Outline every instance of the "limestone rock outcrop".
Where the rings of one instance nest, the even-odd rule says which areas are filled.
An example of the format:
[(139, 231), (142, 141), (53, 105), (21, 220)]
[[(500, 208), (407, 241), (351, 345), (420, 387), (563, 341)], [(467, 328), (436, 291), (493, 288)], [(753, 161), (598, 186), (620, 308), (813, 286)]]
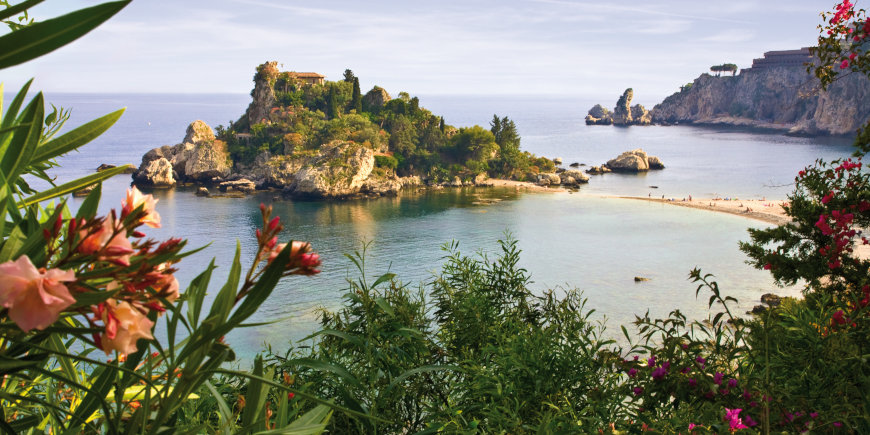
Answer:
[(139, 169), (134, 175), (134, 182), (147, 186), (168, 187), (174, 186), (178, 181), (197, 182), (207, 182), (213, 179), (227, 177), (231, 169), (231, 161), (224, 142), (216, 139), (212, 130), (205, 122), (197, 120), (189, 125), (184, 142), (173, 146), (164, 146), (152, 149), (143, 156)]
[(630, 104), (633, 97), (633, 89), (627, 88), (617, 102), (612, 115), (613, 125), (629, 125), (633, 124), (633, 119)]
[(649, 111), (642, 105), (638, 104), (631, 107), (632, 125), (650, 125), (652, 121), (652, 117)]
[(652, 123), (652, 115), (645, 107), (639, 104), (631, 106), (631, 102), (633, 98), (633, 88), (627, 88), (617, 101), (616, 106), (612, 113), (599, 104), (590, 109), (585, 119), (586, 125), (616, 125), (620, 126), (635, 125), (648, 125)]
[(546, 186), (557, 185), (561, 184), (561, 179), (560, 175), (553, 173), (544, 173), (537, 175), (537, 184), (542, 186)]
[(375, 86), (368, 92), (364, 95), (362, 99), (363, 107), (367, 109), (374, 108), (380, 108), (384, 106), (384, 105), (392, 99), (385, 89), (378, 86)]
[(138, 184), (151, 187), (166, 188), (175, 186), (177, 182), (173, 174), (172, 164), (164, 157), (158, 157), (158, 158), (143, 162), (136, 174), (134, 174), (134, 181)]
[(580, 171), (576, 170), (567, 170), (559, 174), (560, 180), (562, 185), (571, 186), (589, 182), (589, 176)]
[(584, 122), (588, 125), (608, 125), (612, 124), (612, 113), (608, 109), (604, 107), (601, 104), (597, 104), (589, 110)]
[(651, 169), (660, 169), (665, 167), (657, 157), (651, 157), (656, 166), (655, 168), (651, 167), (650, 158), (644, 150), (640, 149), (633, 150), (624, 152), (617, 157), (608, 161), (605, 165), (613, 171), (622, 172), (640, 172), (647, 171)]
[(693, 81), (692, 85), (670, 96), (652, 109), (652, 122), (670, 124), (678, 123), (689, 124), (743, 126), (778, 130), (793, 134), (810, 135), (828, 134), (833, 135), (851, 135), (870, 118), (870, 80), (864, 74), (848, 74), (841, 77), (822, 92), (819, 87), (819, 81), (801, 66), (780, 66), (758, 70), (752, 69), (735, 76), (715, 77), (705, 73)]
[(257, 72), (254, 79), (255, 85), (252, 94), (252, 101), (249, 105), (243, 118), (249, 126), (259, 123), (264, 119), (267, 119), (271, 108), (276, 104), (276, 99), (272, 85), (275, 81), (280, 73), (280, 71), (277, 66), (277, 61), (271, 61), (263, 64), (257, 67)]
[(284, 189), (285, 193), (295, 196), (322, 198), (339, 198), (351, 196), (359, 193), (365, 181), (369, 176), (374, 166), (374, 151), (354, 142), (334, 141), (321, 147), (317, 154), (307, 159), (301, 170), (294, 174), (292, 183)]

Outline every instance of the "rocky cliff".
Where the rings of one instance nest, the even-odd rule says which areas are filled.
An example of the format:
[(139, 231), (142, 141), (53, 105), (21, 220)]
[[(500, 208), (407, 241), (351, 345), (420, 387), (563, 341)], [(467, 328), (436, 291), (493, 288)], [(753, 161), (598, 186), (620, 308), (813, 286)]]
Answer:
[(851, 135), (870, 118), (870, 80), (859, 74), (846, 75), (832, 84), (826, 91), (821, 91), (816, 78), (807, 73), (803, 67), (778, 67), (759, 70), (749, 69), (737, 76), (715, 77), (704, 73), (691, 84), (654, 107), (651, 113), (653, 123), (686, 123), (759, 127), (785, 131), (792, 134), (813, 135), (825, 134), (840, 135)]

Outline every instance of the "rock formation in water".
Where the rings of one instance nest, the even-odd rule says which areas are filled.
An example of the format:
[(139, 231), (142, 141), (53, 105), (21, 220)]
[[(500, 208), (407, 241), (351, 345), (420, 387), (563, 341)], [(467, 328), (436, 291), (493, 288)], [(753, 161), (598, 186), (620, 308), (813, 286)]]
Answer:
[(830, 85), (826, 91), (820, 91), (818, 80), (807, 72), (802, 65), (745, 69), (740, 75), (719, 77), (703, 74), (692, 83), (654, 107), (652, 111), (652, 118), (655, 123), (683, 123), (756, 127), (780, 130), (793, 134), (812, 135), (826, 134), (839, 135), (852, 134), (870, 118), (870, 80), (862, 74), (845, 75)]
[(613, 111), (611, 112), (599, 104), (590, 109), (585, 119), (586, 125), (616, 125), (620, 126), (635, 125), (649, 125), (651, 122), (651, 116), (649, 111), (639, 104), (631, 106), (631, 102), (633, 98), (633, 89), (630, 88), (625, 90), (618, 100)]
[(614, 172), (643, 172), (652, 169), (664, 169), (664, 166), (659, 158), (654, 156), (648, 156), (646, 152), (641, 149), (632, 150), (624, 152), (617, 157), (608, 161), (605, 166)]
[(224, 142), (216, 139), (212, 130), (205, 122), (198, 120), (189, 125), (184, 139), (181, 143), (174, 146), (164, 146), (152, 149), (143, 156), (142, 161), (137, 172), (133, 174), (134, 182), (141, 185), (153, 187), (172, 187), (178, 182), (197, 182), (202, 183), (220, 179), (229, 175), (231, 167), (231, 161)]
[(589, 111), (585, 119), (586, 125), (612, 125), (612, 113), (608, 109), (604, 107), (600, 104), (595, 104)]

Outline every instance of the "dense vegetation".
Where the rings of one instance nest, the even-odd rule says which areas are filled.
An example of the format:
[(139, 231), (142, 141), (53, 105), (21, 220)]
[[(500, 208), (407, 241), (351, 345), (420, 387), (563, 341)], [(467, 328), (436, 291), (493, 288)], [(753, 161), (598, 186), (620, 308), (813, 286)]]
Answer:
[(391, 100), (384, 89), (375, 86), (365, 97), (360, 94), (359, 78), (350, 70), (346, 70), (342, 81), (325, 81), (322, 85), (305, 83), (287, 72), (281, 72), (266, 64), (259, 67), (254, 79), (255, 83), (265, 82), (270, 86), (276, 101), (267, 118), (251, 125), (245, 116), (226, 127), (218, 126), (218, 134), (227, 144), (234, 162), (251, 163), (259, 153), (267, 151), (272, 155), (305, 155), (334, 140), (351, 141), (373, 149), (377, 155), (390, 158), (378, 158), (377, 165), (383, 173), (395, 173), (401, 176), (416, 175), (435, 181), (445, 181), (457, 176), (469, 180), (480, 173), (491, 177), (525, 179), (539, 172), (553, 171), (553, 162), (520, 150), (520, 138), (515, 123), (507, 117), (494, 116), (489, 129), (478, 126), (457, 129), (421, 106), (419, 98), (403, 92)]

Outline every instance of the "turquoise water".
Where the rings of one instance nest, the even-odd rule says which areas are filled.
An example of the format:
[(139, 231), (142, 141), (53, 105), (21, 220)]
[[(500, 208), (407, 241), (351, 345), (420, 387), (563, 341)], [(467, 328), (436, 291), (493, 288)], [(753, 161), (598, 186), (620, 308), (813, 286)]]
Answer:
[[(183, 286), (215, 256), (220, 267), (216, 277), (225, 276), (237, 240), (241, 240), (243, 258), (250, 259), (254, 252), (253, 233), (259, 223), (259, 202), (272, 203), (288, 228), (286, 238), (311, 241), (324, 260), (323, 273), (314, 277), (294, 277), (281, 283), (255, 320), (277, 323), (227, 337), (241, 355), (248, 357), (268, 343), (278, 350), (313, 331), (316, 307), (338, 308), (346, 279), (359, 276), (342, 254), (353, 252), (369, 241), (367, 272), (372, 278), (390, 270), (412, 286), (428, 280), (443, 261), (442, 244), (458, 239), (463, 253), (493, 252), (507, 231), (517, 239), (523, 252), (521, 264), (531, 272), (535, 288), (580, 288), (589, 299), (589, 305), (608, 318), (612, 332), (647, 310), (661, 317), (677, 306), (692, 316), (703, 316), (705, 303), (694, 298), (694, 286), (685, 279), (694, 266), (716, 275), (723, 290), (743, 301), (741, 308), (749, 309), (763, 292), (794, 293), (795, 289), (776, 289), (766, 273), (747, 267), (736, 243), (747, 238), (746, 228), (765, 224), (735, 216), (633, 200), (601, 198), (608, 195), (725, 196), (784, 198), (797, 171), (817, 158), (831, 159), (851, 153), (847, 140), (832, 138), (808, 139), (753, 132), (687, 127), (612, 128), (584, 126), (582, 119), (591, 103), (564, 99), (441, 97), (421, 98), (421, 103), (457, 126), (487, 123), (494, 112), (517, 120), (524, 148), (538, 154), (597, 165), (625, 150), (640, 147), (662, 158), (668, 169), (640, 176), (615, 174), (596, 176), (577, 193), (525, 193), (502, 189), (466, 189), (403, 195), (396, 198), (334, 202), (276, 200), (273, 192), (242, 199), (196, 197), (190, 188), (155, 192), (164, 228), (148, 231), (149, 236), (163, 238), (178, 236), (189, 239), (191, 248), (211, 243), (208, 249), (183, 261), (178, 275)], [(62, 159), (59, 180), (88, 174), (101, 163), (138, 163), (142, 154), (152, 147), (180, 142), (187, 124), (197, 118), (214, 125), (236, 118), (243, 112), (249, 97), (242, 95), (193, 96), (189, 95), (48, 95), (50, 101), (74, 108), (73, 125), (127, 105), (128, 111), (116, 127), (87, 147)], [(130, 179), (118, 178), (106, 182), (103, 209), (117, 206)], [(652, 278), (648, 282), (634, 283), (634, 275)]]

